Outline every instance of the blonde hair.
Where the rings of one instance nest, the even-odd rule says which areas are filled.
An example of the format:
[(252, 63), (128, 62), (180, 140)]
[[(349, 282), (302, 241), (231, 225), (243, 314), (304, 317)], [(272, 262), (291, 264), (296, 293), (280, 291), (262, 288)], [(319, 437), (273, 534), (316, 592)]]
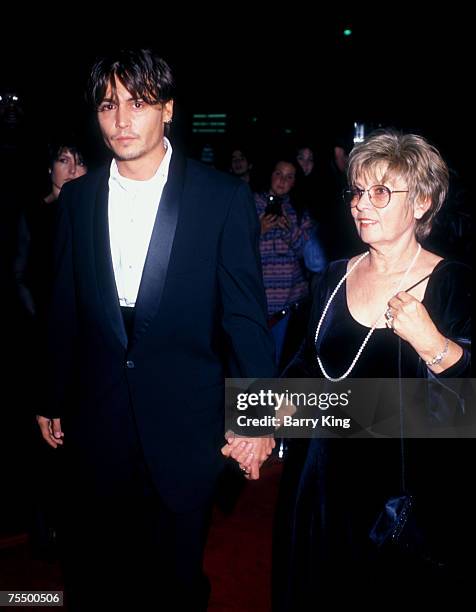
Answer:
[(372, 133), (361, 143), (355, 146), (349, 156), (347, 174), (350, 186), (354, 184), (359, 177), (375, 175), (378, 166), (385, 165), (385, 175), (378, 179), (383, 181), (399, 176), (405, 180), (408, 186), (408, 201), (412, 203), (416, 201), (430, 201), (430, 206), (423, 216), (416, 220), (415, 233), (417, 240), (422, 241), (430, 234), (433, 221), (446, 199), (449, 183), (449, 173), (447, 165), (436, 148), (429, 143), (425, 138), (414, 134), (403, 134), (393, 130), (382, 129)]

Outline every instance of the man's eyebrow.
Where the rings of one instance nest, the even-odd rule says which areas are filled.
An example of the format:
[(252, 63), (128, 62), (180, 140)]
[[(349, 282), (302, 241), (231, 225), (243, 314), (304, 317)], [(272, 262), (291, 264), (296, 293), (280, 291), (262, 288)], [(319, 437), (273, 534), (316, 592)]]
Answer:
[[(119, 102), (117, 98), (109, 97), (105, 96), (101, 102), (101, 104), (106, 102), (107, 103), (111, 103), (118, 104), (118, 101)], [(128, 102), (133, 102), (139, 100), (144, 100), (143, 96), (139, 96), (139, 95), (135, 96), (131, 95), (131, 96), (123, 101)]]

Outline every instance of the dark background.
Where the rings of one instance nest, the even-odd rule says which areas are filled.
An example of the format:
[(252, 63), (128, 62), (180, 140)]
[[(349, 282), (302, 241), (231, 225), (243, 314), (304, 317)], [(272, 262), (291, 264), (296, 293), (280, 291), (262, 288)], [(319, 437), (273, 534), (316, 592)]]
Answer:
[[(472, 42), (471, 19), (455, 5), (438, 10), (433, 6), (417, 16), (412, 8), (392, 5), (373, 12), (362, 7), (333, 9), (316, 5), (292, 4), (259, 8), (265, 15), (256, 19), (257, 5), (229, 4), (192, 10), (184, 6), (172, 11), (139, 3), (135, 6), (98, 5), (107, 15), (100, 18), (80, 5), (67, 8), (69, 15), (52, 10), (38, 16), (42, 27), (35, 27), (36, 15), (31, 12), (29, 27), (19, 15), (4, 18), (1, 46), (1, 82), (14, 84), (23, 94), (32, 131), (40, 140), (66, 125), (93, 139), (96, 130), (81, 101), (88, 70), (95, 57), (115, 46), (153, 46), (174, 68), (178, 86), (173, 137), (192, 151), (195, 144), (190, 132), (192, 112), (227, 112), (229, 138), (249, 136), (264, 146), (288, 128), (298, 140), (301, 135), (325, 146), (355, 121), (365, 121), (369, 126), (390, 125), (424, 134), (439, 147), (449, 163), (465, 176), (470, 171), (467, 156), (473, 133), (470, 59)], [(351, 38), (341, 35), (345, 26), (353, 29)]]

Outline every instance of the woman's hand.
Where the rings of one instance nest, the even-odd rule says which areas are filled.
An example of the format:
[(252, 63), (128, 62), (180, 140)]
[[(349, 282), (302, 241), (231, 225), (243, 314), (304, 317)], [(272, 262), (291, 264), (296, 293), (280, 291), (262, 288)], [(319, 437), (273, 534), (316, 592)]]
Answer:
[[(437, 329), (424, 305), (409, 293), (405, 292), (399, 292), (389, 300), (386, 315), (386, 323), (397, 335), (410, 344), (425, 362), (429, 362), (445, 349), (446, 339)], [(461, 346), (449, 340), (448, 349), (440, 363), (429, 366), (436, 374), (443, 371), (458, 361), (462, 354)]]
[(444, 337), (438, 331), (430, 317), (424, 305), (409, 293), (402, 291), (391, 298), (388, 303), (388, 308), (386, 316), (387, 320), (387, 326), (392, 328), (397, 335), (411, 344), (417, 350), (422, 348), (428, 343), (429, 339), (437, 341)]
[(277, 226), (282, 229), (287, 231), (290, 229), (291, 223), (289, 218), (284, 211), (283, 214), (279, 216), (277, 222)]
[(259, 217), (261, 225), (261, 233), (264, 234), (274, 228), (279, 226), (279, 222), (280, 218), (278, 215), (267, 215), (263, 214)]

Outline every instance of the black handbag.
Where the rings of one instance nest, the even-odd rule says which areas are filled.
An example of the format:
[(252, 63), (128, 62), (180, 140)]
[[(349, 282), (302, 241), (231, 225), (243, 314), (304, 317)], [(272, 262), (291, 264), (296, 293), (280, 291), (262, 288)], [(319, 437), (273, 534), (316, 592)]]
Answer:
[(414, 497), (409, 494), (388, 499), (385, 504), (384, 509), (379, 515), (369, 534), (371, 540), (379, 547), (389, 543), (398, 543), (407, 547), (408, 541), (409, 521), (413, 521), (412, 508), (414, 505)]
[(417, 498), (407, 490), (405, 472), (404, 408), (401, 378), (401, 339), (399, 339), (399, 401), (400, 423), (400, 446), (401, 488), (400, 494), (385, 501), (383, 510), (379, 514), (369, 533), (370, 540), (383, 552), (391, 555), (402, 554), (416, 562), (423, 562), (439, 568), (445, 567), (446, 563), (434, 550), (424, 517), (419, 511)]

